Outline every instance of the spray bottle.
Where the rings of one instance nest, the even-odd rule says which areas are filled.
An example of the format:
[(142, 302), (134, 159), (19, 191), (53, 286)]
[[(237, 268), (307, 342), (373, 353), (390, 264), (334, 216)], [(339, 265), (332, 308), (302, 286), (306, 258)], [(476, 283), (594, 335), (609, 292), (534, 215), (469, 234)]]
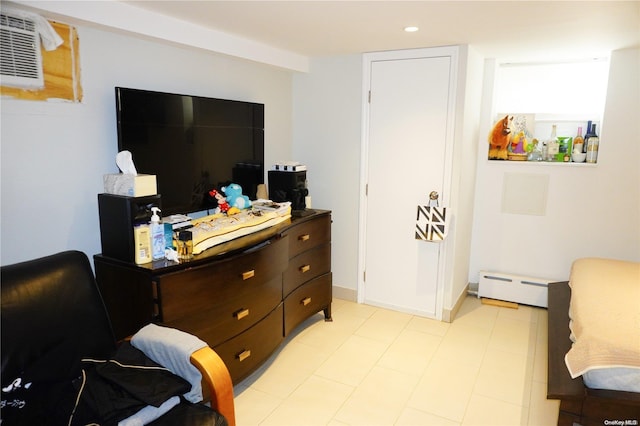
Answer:
[(160, 216), (158, 214), (161, 210), (157, 207), (151, 207), (152, 214), (150, 226), (151, 239), (152, 251), (152, 256), (153, 260), (161, 259), (165, 257), (165, 244), (164, 227), (160, 220)]

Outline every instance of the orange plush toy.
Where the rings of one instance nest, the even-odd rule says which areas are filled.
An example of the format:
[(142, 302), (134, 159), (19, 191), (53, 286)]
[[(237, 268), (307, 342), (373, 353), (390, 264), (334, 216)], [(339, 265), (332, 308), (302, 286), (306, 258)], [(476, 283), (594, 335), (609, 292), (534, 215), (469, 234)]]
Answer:
[(510, 140), (510, 135), (511, 131), (510, 126), (510, 121), (513, 119), (507, 115), (495, 124), (489, 136), (489, 145), (490, 145), (488, 158), (493, 159), (508, 160), (508, 147)]

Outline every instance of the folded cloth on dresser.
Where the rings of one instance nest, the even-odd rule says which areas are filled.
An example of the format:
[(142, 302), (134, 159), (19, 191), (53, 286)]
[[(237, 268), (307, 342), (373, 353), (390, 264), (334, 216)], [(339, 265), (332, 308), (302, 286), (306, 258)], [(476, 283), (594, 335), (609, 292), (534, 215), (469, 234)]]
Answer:
[(573, 379), (594, 369), (626, 368), (640, 373), (640, 295), (640, 263), (594, 258), (578, 259), (573, 263), (569, 282), (572, 292), (569, 312), (572, 346), (564, 360)]
[(219, 213), (195, 220), (192, 222), (194, 226), (189, 230), (192, 232), (193, 244), (193, 254), (199, 254), (209, 248), (233, 239), (265, 229), (283, 222), (291, 217), (291, 202), (279, 203), (282, 207), (274, 210), (254, 209), (244, 210), (239, 213), (227, 216), (226, 214)]
[(131, 344), (143, 352), (152, 360), (165, 367), (173, 373), (187, 380), (191, 385), (191, 390), (183, 395), (185, 399), (193, 403), (199, 402), (203, 400), (201, 383), (202, 377), (200, 372), (190, 361), (191, 355), (196, 351), (208, 345), (195, 336), (176, 329), (149, 324), (138, 331), (131, 339)]

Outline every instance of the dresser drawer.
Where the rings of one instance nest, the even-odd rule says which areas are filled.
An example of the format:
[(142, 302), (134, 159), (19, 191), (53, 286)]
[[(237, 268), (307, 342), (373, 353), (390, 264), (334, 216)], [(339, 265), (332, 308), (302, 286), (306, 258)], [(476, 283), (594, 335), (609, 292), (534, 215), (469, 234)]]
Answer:
[(331, 270), (331, 243), (327, 243), (317, 246), (298, 255), (290, 259), (286, 270), (283, 277), (283, 294), (285, 297), (303, 283), (328, 272)]
[(281, 291), (282, 281), (281, 277), (277, 277), (254, 288), (251, 293), (226, 298), (224, 302), (172, 320), (161, 322), (166, 326), (179, 329), (195, 335), (206, 342), (210, 346), (215, 346), (237, 335), (258, 322), (273, 310), (281, 301), (282, 295)]
[(225, 363), (230, 372), (234, 384), (236, 384), (248, 375), (253, 371), (270, 356), (283, 340), (283, 304), (279, 304), (277, 308), (261, 321), (241, 334), (230, 340), (213, 348), (218, 353)]
[[(270, 287), (274, 279), (281, 279), (282, 272), (286, 269), (288, 260), (288, 244), (287, 237), (274, 241), (255, 251), (244, 253), (222, 261), (211, 264), (164, 275), (157, 277), (160, 320), (165, 323), (170, 323), (207, 311), (215, 310), (220, 307), (229, 305), (229, 300), (251, 298), (262, 291), (271, 292), (260, 288), (264, 286)], [(270, 305), (267, 309), (273, 309), (275, 303)]]
[(293, 257), (304, 251), (314, 247), (331, 241), (331, 216), (327, 214), (295, 225), (286, 230), (283, 235), (289, 235), (289, 256)]
[(318, 277), (303, 285), (294, 291), (286, 298), (284, 303), (285, 315), (285, 336), (289, 334), (296, 326), (309, 317), (321, 310), (325, 309), (329, 309), (332, 299), (332, 273), (327, 273)]

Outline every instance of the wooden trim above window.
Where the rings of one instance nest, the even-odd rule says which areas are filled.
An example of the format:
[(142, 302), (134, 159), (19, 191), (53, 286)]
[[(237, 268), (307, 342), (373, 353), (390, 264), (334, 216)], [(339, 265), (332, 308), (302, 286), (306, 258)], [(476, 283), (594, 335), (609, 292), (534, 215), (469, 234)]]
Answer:
[(25, 100), (38, 100), (59, 99), (77, 102), (82, 101), (82, 87), (80, 82), (79, 39), (75, 28), (66, 24), (51, 21), (50, 23), (58, 34), (64, 41), (57, 49), (50, 51), (42, 50), (42, 59), (44, 78), (44, 89), (22, 89), (4, 86), (0, 86), (0, 95)]

